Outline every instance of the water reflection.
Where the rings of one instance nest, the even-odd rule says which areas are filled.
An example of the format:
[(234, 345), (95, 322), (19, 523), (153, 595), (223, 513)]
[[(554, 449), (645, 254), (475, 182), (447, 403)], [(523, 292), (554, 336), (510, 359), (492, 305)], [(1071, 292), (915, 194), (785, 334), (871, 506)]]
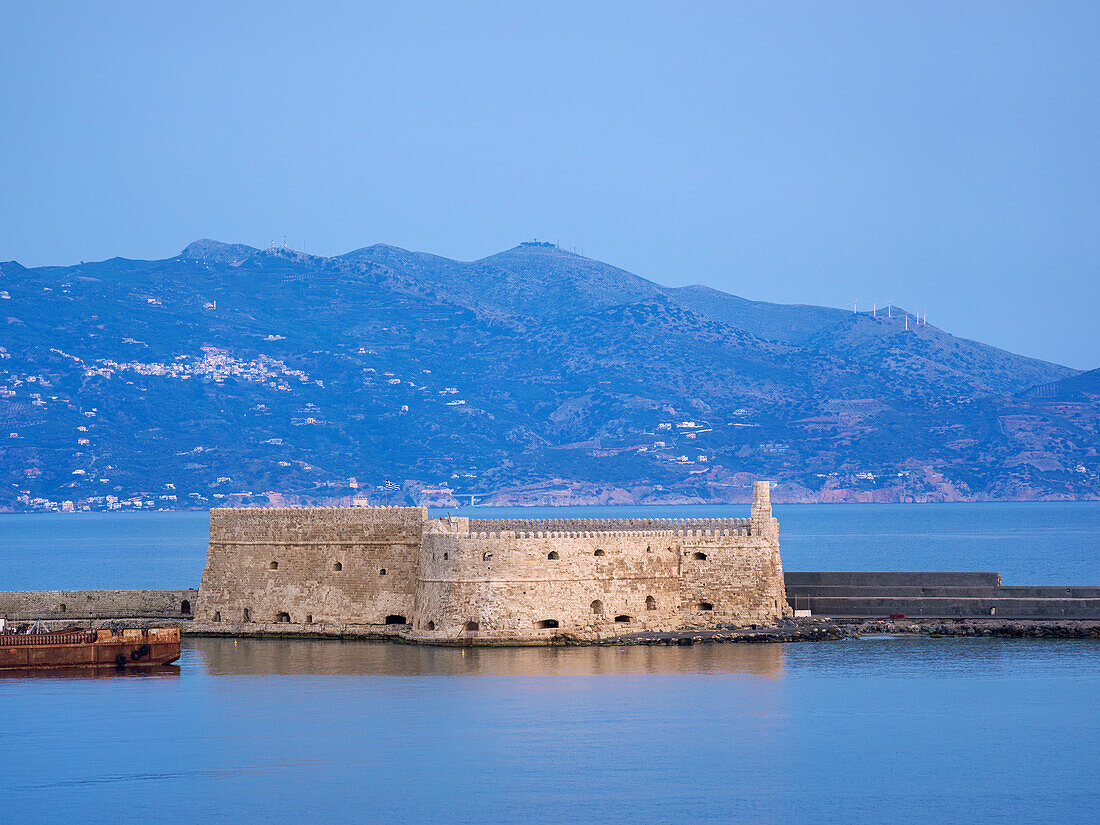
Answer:
[(0, 679), (80, 679), (127, 678), (178, 677), (181, 671), (177, 664), (127, 668), (109, 667), (72, 667), (0, 669)]
[(411, 676), (432, 675), (457, 676), (566, 676), (706, 673), (741, 674), (770, 678), (780, 677), (784, 669), (785, 645), (773, 644), (706, 645), (687, 647), (646, 646), (541, 648), (442, 648), (364, 641), (200, 638), (185, 641), (182, 661), (186, 668), (195, 665), (214, 675), (303, 675), (307, 674)]
[(780, 645), (700, 645), (689, 647), (457, 649), (340, 641), (188, 639), (172, 678), (126, 678), (0, 679), (0, 706), (9, 709), (0, 738), (0, 823), (159, 821), (167, 810), (204, 825), (260, 822), (347, 825), (365, 822), (530, 825), (620, 825), (627, 822), (771, 823), (956, 822), (965, 811), (968, 822), (1082, 822), (1097, 807), (1095, 743), (1100, 736), (1100, 640), (898, 638)]

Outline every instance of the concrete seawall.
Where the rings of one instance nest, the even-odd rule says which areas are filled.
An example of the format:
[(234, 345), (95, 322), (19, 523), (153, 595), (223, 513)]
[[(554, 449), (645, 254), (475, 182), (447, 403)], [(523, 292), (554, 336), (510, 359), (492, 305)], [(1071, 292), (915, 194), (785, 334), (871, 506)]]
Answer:
[(854, 587), (863, 588), (889, 586), (905, 586), (998, 587), (1002, 584), (1000, 574), (995, 572), (853, 572), (849, 571), (829, 572), (799, 572), (789, 571), (784, 574), (786, 587)]
[(816, 616), (844, 618), (869, 618), (903, 614), (910, 617), (953, 618), (1085, 619), (1100, 618), (1100, 587), (1030, 586), (1003, 587), (1000, 583), (1000, 574), (987, 572), (937, 573), (898, 572), (789, 572), (784, 575), (788, 601), (796, 611), (808, 609)]
[(39, 591), (0, 591), (0, 617), (10, 621), (132, 619), (150, 618), (179, 620), (191, 618), (198, 598), (198, 590), (61, 590)]

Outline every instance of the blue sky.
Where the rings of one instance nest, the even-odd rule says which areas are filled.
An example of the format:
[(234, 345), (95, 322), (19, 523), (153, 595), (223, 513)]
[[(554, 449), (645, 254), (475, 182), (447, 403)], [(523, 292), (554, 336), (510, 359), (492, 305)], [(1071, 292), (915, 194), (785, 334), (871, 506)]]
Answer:
[(275, 239), (317, 254), (336, 254), (377, 241), (471, 260), (534, 238), (551, 240), (667, 284), (705, 283), (753, 299), (869, 308), (873, 300), (927, 311), (929, 320), (958, 334), (1081, 368), (1100, 366), (1100, 10), (1097, 2), (561, 3), (9, 3), (0, 32), (1, 258), (39, 266), (113, 257), (167, 258), (199, 236), (263, 246)]

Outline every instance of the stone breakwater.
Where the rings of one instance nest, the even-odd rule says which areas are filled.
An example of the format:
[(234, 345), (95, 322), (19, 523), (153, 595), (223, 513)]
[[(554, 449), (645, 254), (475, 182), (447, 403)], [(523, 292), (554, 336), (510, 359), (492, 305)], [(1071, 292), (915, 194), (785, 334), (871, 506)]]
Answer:
[(894, 635), (899, 634), (922, 635), (932, 637), (976, 637), (980, 636), (1014, 638), (1089, 638), (1100, 639), (1100, 620), (1027, 620), (1011, 619), (999, 620), (991, 619), (915, 620), (906, 619), (898, 621), (888, 620), (883, 621), (833, 622), (840, 632), (853, 637), (880, 634)]
[(980, 637), (1066, 639), (1100, 639), (1100, 620), (900, 620), (849, 621), (824, 619), (797, 619), (781, 621), (775, 624), (703, 631), (650, 634), (634, 634), (595, 642), (602, 645), (687, 645), (707, 643), (779, 643), (833, 641), (876, 635), (916, 635), (930, 638), (953, 637)]
[[(988, 637), (1050, 639), (1100, 639), (1100, 620), (892, 620), (873, 620), (787, 619), (774, 624), (666, 632), (640, 632), (598, 639), (583, 638), (564, 633), (550, 639), (535, 642), (479, 641), (480, 646), (521, 646), (535, 644), (570, 646), (600, 645), (605, 646), (643, 645), (685, 646), (722, 643), (784, 643), (836, 641), (878, 635), (911, 635), (938, 638)], [(216, 630), (185, 620), (180, 628), (185, 637), (241, 637), (283, 639), (301, 638), (393, 642), (438, 645), (442, 643), (405, 639), (392, 629), (347, 625), (318, 627), (307, 632), (280, 624), (261, 626), (222, 626)], [(122, 618), (111, 620), (48, 620), (43, 623), (52, 631), (76, 624), (93, 628), (113, 626), (148, 627), (165, 623), (155, 619)], [(449, 644), (464, 646), (472, 642), (457, 641)]]
[[(564, 632), (539, 640), (478, 640), (479, 646), (521, 646), (535, 644), (570, 646), (676, 645), (681, 646), (714, 643), (781, 643), (835, 641), (877, 635), (917, 635), (931, 638), (954, 637), (1051, 638), (1100, 639), (1100, 620), (872, 620), (860, 621), (811, 618), (807, 619), (787, 619), (774, 623), (686, 630), (637, 632), (596, 638)], [(212, 630), (209, 625), (184, 627), (184, 635), (268, 638), (317, 638), (391, 641), (414, 644), (467, 646), (475, 643), (464, 639), (447, 642), (418, 640), (404, 637), (396, 631), (355, 625), (330, 626), (306, 632), (277, 623), (262, 627), (250, 626), (223, 627)]]
[(109, 620), (142, 618), (188, 620), (192, 617), (198, 596), (197, 590), (61, 590), (39, 591), (0, 591), (0, 617), (12, 621), (50, 620), (54, 619), (63, 621), (104, 619)]

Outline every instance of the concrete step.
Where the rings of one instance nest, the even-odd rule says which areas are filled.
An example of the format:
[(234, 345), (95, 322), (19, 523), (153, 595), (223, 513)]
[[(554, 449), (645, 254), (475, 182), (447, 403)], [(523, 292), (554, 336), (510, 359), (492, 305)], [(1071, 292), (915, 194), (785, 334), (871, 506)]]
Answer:
[(932, 586), (973, 587), (978, 586), (995, 587), (1001, 584), (1000, 574), (995, 572), (854, 572), (847, 571), (833, 572), (806, 572), (788, 571), (783, 575), (787, 586), (806, 587), (811, 586), (888, 587), (893, 586), (928, 587)]
[(796, 595), (802, 597), (942, 597), (967, 598), (1100, 598), (1100, 587), (1026, 586), (1002, 587), (981, 586), (969, 587), (954, 587), (932, 586), (924, 587), (902, 586), (795, 586), (788, 584), (785, 589), (789, 598)]
[(992, 616), (1007, 618), (1049, 619), (1053, 618), (1100, 619), (1100, 598), (1025, 598), (889, 597), (867, 595), (859, 597), (787, 597), (794, 609), (810, 609), (815, 616), (834, 617), (881, 617), (897, 614), (916, 617), (950, 618)]

